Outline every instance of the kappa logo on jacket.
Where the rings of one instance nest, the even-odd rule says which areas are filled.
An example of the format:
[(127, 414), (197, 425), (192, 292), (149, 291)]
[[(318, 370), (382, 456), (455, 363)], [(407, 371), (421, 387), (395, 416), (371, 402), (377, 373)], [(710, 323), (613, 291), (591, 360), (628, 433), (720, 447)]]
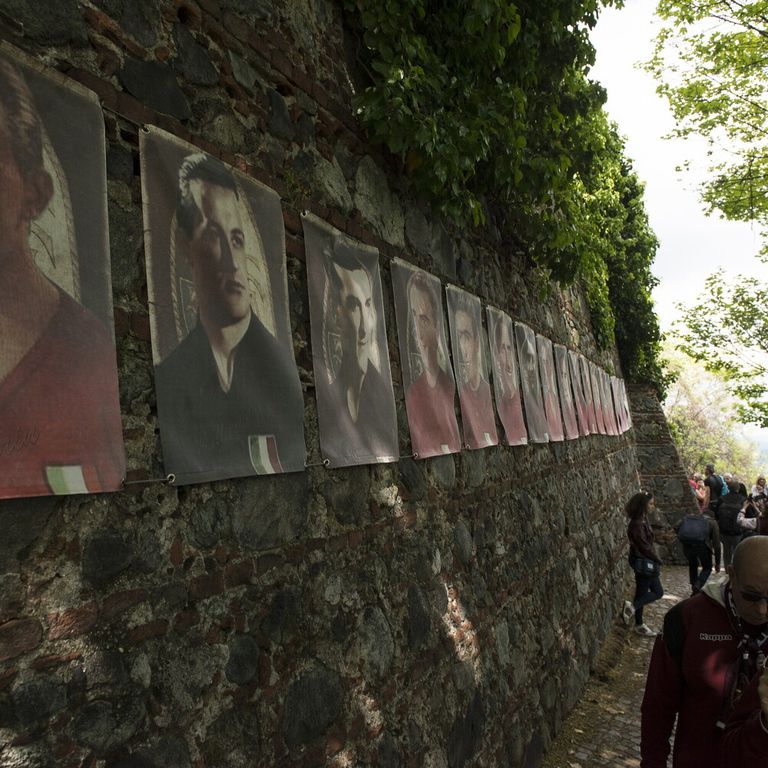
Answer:
[(711, 634), (701, 632), (698, 638), (703, 641), (718, 642), (723, 642), (732, 641), (733, 639), (732, 634)]

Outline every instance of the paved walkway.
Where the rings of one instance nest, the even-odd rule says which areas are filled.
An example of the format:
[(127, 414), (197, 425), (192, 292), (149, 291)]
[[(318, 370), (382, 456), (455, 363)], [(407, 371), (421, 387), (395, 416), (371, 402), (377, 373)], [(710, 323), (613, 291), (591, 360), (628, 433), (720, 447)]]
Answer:
[[(596, 661), (596, 666), (579, 704), (567, 719), (544, 759), (541, 768), (640, 768), (639, 747), (640, 708), (653, 639), (639, 636), (623, 625), (618, 616), (616, 622)], [(653, 629), (660, 629), (663, 616), (672, 605), (690, 595), (687, 567), (670, 566), (663, 569), (662, 578), (665, 594), (663, 598), (646, 607), (644, 613), (645, 622)]]

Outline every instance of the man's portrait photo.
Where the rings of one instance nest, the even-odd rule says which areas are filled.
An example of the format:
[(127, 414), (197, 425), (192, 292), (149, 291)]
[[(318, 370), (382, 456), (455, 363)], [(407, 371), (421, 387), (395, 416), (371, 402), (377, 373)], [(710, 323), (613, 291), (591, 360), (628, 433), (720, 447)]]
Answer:
[(596, 415), (596, 411), (597, 405), (592, 383), (590, 364), (584, 356), (579, 353), (579, 364), (582, 384), (585, 400), (590, 434), (595, 434), (599, 433)]
[(178, 485), (244, 476), (299, 471), (305, 467), (302, 393), (294, 358), (289, 322), (283, 220), (277, 193), (235, 171), (215, 158), (155, 128), (141, 132), (142, 185), (147, 246), (147, 266), (159, 427), (165, 467)]
[(580, 363), (580, 357), (577, 351), (568, 349), (568, 360), (575, 401), (577, 418), (580, 436), (587, 436), (591, 433), (589, 423), (587, 403), (582, 379)]
[(485, 333), (482, 323), (480, 299), (454, 286), (447, 286), (447, 294), (452, 347), (457, 374), (464, 443), (469, 449), (479, 449), (499, 444), (487, 370)]
[(614, 405), (611, 383), (611, 377), (605, 370), (601, 369), (599, 371), (601, 377), (601, 381), (604, 405), (603, 411), (607, 430), (610, 435), (619, 435), (618, 427)]
[(628, 429), (628, 423), (624, 384), (623, 380), (612, 375), (611, 380), (611, 385), (616, 414), (618, 434), (623, 434)]
[(355, 241), (311, 214), (302, 217), (307, 259), (313, 363), (315, 375), (321, 453), (331, 467), (396, 461), (399, 457), (397, 424), (384, 318), (383, 302), (377, 250)]
[(392, 277), (406, 408), (413, 451), (415, 458), (424, 458), (461, 451), (461, 444), (455, 408), (456, 385), (448, 353), (440, 282), (438, 278), (399, 259), (392, 262)]
[(560, 402), (566, 439), (571, 440), (579, 437), (579, 431), (577, 421), (576, 411), (569, 367), (569, 358), (567, 348), (559, 344), (554, 344), (553, 348), (556, 373), (560, 398)]
[(518, 371), (517, 354), (512, 320), (507, 314), (496, 308), (488, 306), (486, 311), (491, 348), (491, 355), (496, 409), (504, 429), (506, 444), (511, 446), (527, 444), (528, 440), (523, 414)]
[(544, 406), (541, 383), (535, 333), (530, 327), (520, 322), (515, 322), (515, 330), (520, 368), (523, 399), (529, 439), (532, 442), (549, 442), (548, 426)]
[(557, 442), (564, 440), (564, 436), (555, 371), (552, 344), (551, 340), (540, 334), (536, 334), (536, 340), (545, 413), (547, 421), (547, 430), (550, 441)]
[(4, 44), (0, 50), (0, 355), (0, 498), (113, 491), (120, 488), (125, 472), (113, 326), (107, 216), (104, 123), (97, 96), (56, 73), (46, 74)]
[(604, 418), (603, 401), (600, 384), (599, 369), (591, 360), (588, 364), (589, 375), (596, 420), (597, 432), (601, 434), (607, 434), (606, 424)]

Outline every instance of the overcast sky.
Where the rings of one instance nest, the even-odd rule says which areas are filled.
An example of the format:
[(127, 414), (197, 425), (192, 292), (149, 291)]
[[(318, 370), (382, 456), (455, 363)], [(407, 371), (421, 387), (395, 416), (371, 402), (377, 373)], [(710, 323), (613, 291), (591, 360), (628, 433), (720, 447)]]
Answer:
[(667, 330), (679, 313), (675, 308), (677, 302), (689, 303), (702, 293), (704, 278), (722, 266), (731, 274), (764, 274), (768, 280), (768, 268), (754, 257), (760, 246), (759, 239), (750, 225), (705, 216), (695, 188), (695, 178), (689, 173), (674, 170), (688, 157), (697, 156), (703, 168), (706, 148), (703, 141), (672, 141), (661, 138), (672, 129), (674, 123), (665, 101), (655, 93), (656, 84), (649, 74), (635, 65), (650, 58), (653, 38), (661, 25), (654, 17), (655, 0), (627, 0), (624, 9), (603, 9), (592, 39), (597, 52), (597, 62), (589, 77), (601, 82), (608, 92), (607, 110), (626, 140), (626, 150), (640, 179), (646, 183), (645, 201), (651, 224), (661, 244), (652, 270), (661, 282), (653, 294), (662, 329)]

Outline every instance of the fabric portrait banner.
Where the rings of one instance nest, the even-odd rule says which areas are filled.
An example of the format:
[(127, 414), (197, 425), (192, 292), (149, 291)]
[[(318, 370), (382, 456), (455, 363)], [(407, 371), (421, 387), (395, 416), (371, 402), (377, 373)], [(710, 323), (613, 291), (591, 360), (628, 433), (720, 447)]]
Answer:
[(568, 360), (572, 385), (575, 398), (577, 421), (578, 419), (579, 436), (587, 436), (591, 433), (589, 423), (588, 410), (585, 392), (581, 372), (579, 353), (574, 350), (568, 349)]
[(535, 333), (529, 326), (519, 322), (515, 322), (515, 332), (519, 362), (524, 406), (529, 438), (531, 442), (548, 442), (549, 438), (547, 422), (541, 384)]
[(499, 444), (488, 376), (485, 332), (482, 323), (481, 303), (478, 298), (454, 286), (447, 286), (446, 290), (453, 356), (457, 373), (464, 445), (470, 449), (479, 449)]
[(331, 467), (398, 461), (399, 456), (397, 424), (385, 325), (378, 251), (351, 238), (311, 214), (302, 215), (306, 252), (313, 363), (315, 377), (321, 453)]
[(486, 310), (488, 328), (491, 345), (491, 355), (496, 409), (504, 429), (506, 444), (511, 446), (527, 444), (528, 438), (523, 415), (516, 346), (513, 322), (507, 314), (496, 308), (488, 306)]
[(588, 365), (596, 419), (597, 427), (597, 431), (604, 436), (607, 432), (604, 416), (603, 407), (603, 401), (600, 384), (599, 371), (597, 365), (590, 361)]
[(619, 397), (619, 379), (614, 376), (610, 376), (610, 384), (611, 394), (613, 401), (617, 427), (617, 434), (620, 435), (624, 433), (624, 418)]
[(126, 473), (118, 389), (111, 291), (103, 114), (95, 94), (55, 72), (49, 72), (5, 43), (0, 46), (0, 149), (2, 160), (3, 253), (0, 274), (0, 498), (104, 492), (119, 489)]
[(617, 417), (618, 427), (618, 434), (624, 434), (627, 430), (627, 416), (622, 393), (623, 389), (623, 381), (617, 377), (612, 377), (612, 392), (614, 400), (614, 404)]
[(557, 442), (564, 440), (564, 435), (557, 386), (552, 344), (551, 340), (541, 334), (537, 334), (536, 339), (545, 412), (547, 423), (547, 429), (550, 441)]
[(633, 427), (632, 414), (628, 397), (628, 394), (626, 390), (626, 381), (622, 379), (620, 382), (621, 395), (621, 399), (625, 415), (625, 432)]
[(579, 437), (579, 432), (570, 375), (568, 350), (563, 345), (555, 344), (553, 348), (556, 373), (566, 439), (571, 440)]
[(611, 378), (609, 374), (603, 370), (602, 375), (603, 388), (605, 405), (604, 410), (608, 422), (609, 434), (618, 436), (619, 432), (611, 386)]
[(394, 299), (405, 400), (414, 458), (425, 458), (461, 451), (461, 444), (455, 408), (456, 386), (448, 352), (441, 284), (438, 278), (399, 259), (394, 259), (391, 266)]
[(304, 470), (303, 396), (294, 357), (289, 321), (283, 221), (279, 196), (272, 190), (238, 172), (208, 154), (154, 127), (140, 131), (141, 171), (151, 329), (160, 432), (165, 468), (179, 485), (237, 477)]
[(584, 392), (587, 409), (587, 415), (590, 435), (599, 433), (598, 425), (596, 415), (597, 406), (596, 401), (596, 393), (593, 393), (590, 364), (584, 356), (579, 353), (579, 363), (580, 367), (582, 384)]
[(598, 382), (601, 399), (604, 423), (606, 434), (610, 435), (614, 435), (613, 426), (611, 422), (609, 406), (610, 405), (606, 388), (607, 378), (607, 374), (602, 368), (598, 367), (597, 370)]

